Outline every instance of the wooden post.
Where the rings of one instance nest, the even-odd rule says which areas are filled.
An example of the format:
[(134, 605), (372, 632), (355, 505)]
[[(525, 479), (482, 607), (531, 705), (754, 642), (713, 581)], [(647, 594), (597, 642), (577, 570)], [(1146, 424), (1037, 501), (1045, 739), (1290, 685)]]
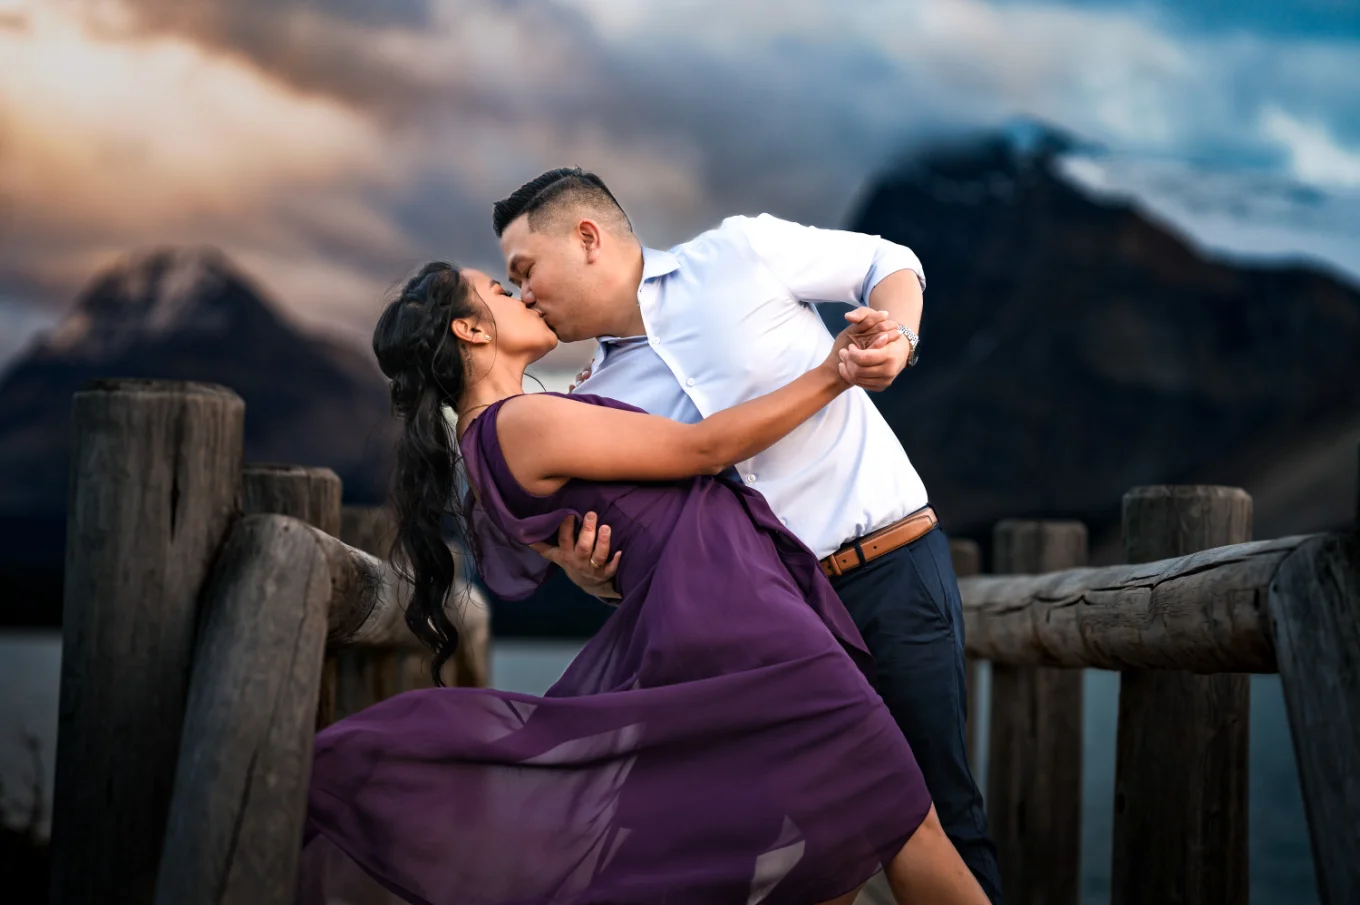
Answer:
[[(1171, 901), (1193, 905), (1227, 905), (1248, 902), (1248, 739), (1250, 686), (1246, 674), (1201, 675), (1163, 670), (1131, 670), (1122, 672), (1117, 744), (1111, 905), (1159, 905)], [(1126, 551), (1130, 563), (1149, 562), (1250, 540), (1252, 507), (1250, 495), (1238, 488), (1203, 486), (1158, 486), (1133, 489), (1123, 499), (1123, 523)]]
[[(986, 802), (992, 833), (997, 846), (1003, 892), (1009, 905), (1076, 905), (1079, 896), (1082, 768), (1082, 671), (1047, 667), (1018, 667), (992, 663), (989, 759)], [(997, 524), (994, 534), (994, 573), (1040, 573), (1086, 565), (1088, 552), (1087, 530), (1081, 522), (1005, 520)]]
[[(334, 719), (341, 719), (396, 694), (401, 691), (401, 659), (408, 654), (397, 648), (381, 648), (353, 646), (335, 650)], [(387, 561), (394, 537), (395, 527), (391, 510), (380, 506), (343, 506), (340, 538), (349, 545)]]
[[(976, 743), (975, 728), (978, 723), (977, 706), (978, 687), (980, 680), (980, 661), (968, 656), (965, 660), (966, 688), (966, 749), (970, 765), (976, 774)], [(975, 541), (963, 539), (950, 539), (951, 558), (956, 577), (963, 578), (979, 574), (981, 570), (981, 558), (979, 546)]]
[(388, 560), (395, 535), (395, 527), (393, 512), (387, 506), (372, 506), (346, 505), (341, 508), (341, 528), (338, 536), (350, 546), (368, 553), (382, 560)]
[(340, 537), (342, 525), (342, 482), (335, 472), (327, 468), (268, 463), (247, 463), (243, 470), (242, 514), (278, 514), (291, 516), (314, 526), (334, 537)]
[(1284, 562), (1268, 594), (1268, 608), (1273, 621), (1277, 656), (1308, 821), (1320, 898), (1327, 905), (1360, 902), (1360, 772), (1360, 639), (1360, 498), (1358, 494), (1356, 529), (1348, 535), (1317, 538)]
[(334, 587), (330, 561), (317, 533), (300, 521), (280, 516), (254, 516), (240, 520), (223, 550), (204, 598), (204, 623), (195, 663), (165, 846), (156, 893), (156, 905), (209, 902), (219, 905), (286, 905), (293, 903), (312, 756), (317, 695)]
[(60, 707), (52, 836), (52, 903), (151, 903), (166, 824), (192, 662), (198, 600), (210, 566), (237, 511), (240, 493), (244, 405), (232, 391), (211, 385), (141, 380), (105, 380), (74, 396), (65, 571)]
[[(342, 527), (342, 482), (336, 473), (326, 468), (270, 463), (250, 463), (245, 466), (243, 478), (242, 509), (244, 514), (279, 514), (297, 518), (335, 537), (339, 537)], [(319, 730), (336, 720), (336, 663), (334, 657), (325, 657), (314, 725)]]

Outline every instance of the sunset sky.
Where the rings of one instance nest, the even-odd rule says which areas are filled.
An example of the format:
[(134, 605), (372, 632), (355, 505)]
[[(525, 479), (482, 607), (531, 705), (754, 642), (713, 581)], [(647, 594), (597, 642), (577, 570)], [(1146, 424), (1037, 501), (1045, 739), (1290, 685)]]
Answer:
[[(60, 315), (92, 273), (128, 251), (166, 243), (209, 243), (220, 247), (302, 323), (364, 338), (387, 289), (432, 255), (500, 270), (489, 218), (491, 202), (546, 167), (578, 163), (604, 175), (649, 245), (672, 245), (731, 213), (771, 213), (822, 225), (840, 225), (868, 179), (918, 142), (1031, 114), (1117, 151), (1114, 161), (1079, 176), (1119, 184), (1210, 242), (1254, 252), (1307, 252), (1351, 274), (1360, 271), (1360, 5), (1350, 0), (1028, 2), (1024, 0), (673, 0), (310, 0), (298, 4), (260, 0), (0, 0), (0, 362)], [(1245, 224), (1222, 203), (1262, 180), (1314, 189), (1322, 205)], [(1189, 202), (1177, 184), (1205, 189), (1213, 179), (1221, 178), (1216, 199)]]

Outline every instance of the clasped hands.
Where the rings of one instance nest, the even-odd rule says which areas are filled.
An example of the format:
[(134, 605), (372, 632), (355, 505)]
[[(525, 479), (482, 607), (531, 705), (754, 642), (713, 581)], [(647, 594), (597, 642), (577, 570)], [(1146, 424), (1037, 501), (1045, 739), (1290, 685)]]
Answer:
[(907, 365), (912, 353), (911, 344), (899, 331), (898, 324), (887, 312), (868, 308), (855, 308), (845, 314), (848, 325), (835, 340), (840, 360), (838, 368), (840, 375), (847, 383), (867, 390), (880, 391), (886, 388)]

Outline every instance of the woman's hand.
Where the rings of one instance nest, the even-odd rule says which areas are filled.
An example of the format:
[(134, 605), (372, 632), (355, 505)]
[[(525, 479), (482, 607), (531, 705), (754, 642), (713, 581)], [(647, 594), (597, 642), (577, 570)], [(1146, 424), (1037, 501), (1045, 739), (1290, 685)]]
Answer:
[(844, 314), (848, 324), (837, 337), (823, 366), (835, 368), (841, 379), (850, 385), (856, 383), (849, 370), (848, 366), (853, 356), (864, 350), (878, 349), (902, 339), (897, 323), (889, 317), (888, 312), (865, 308), (856, 308)]
[(617, 599), (621, 596), (614, 587), (614, 578), (620, 562), (621, 552), (616, 553), (610, 559), (610, 529), (608, 525), (597, 526), (598, 518), (594, 512), (589, 512), (584, 517), (579, 535), (575, 531), (575, 518), (569, 515), (559, 527), (558, 542), (556, 546), (541, 542), (533, 544), (532, 548), (545, 558), (562, 568), (572, 582), (591, 595), (605, 599)]

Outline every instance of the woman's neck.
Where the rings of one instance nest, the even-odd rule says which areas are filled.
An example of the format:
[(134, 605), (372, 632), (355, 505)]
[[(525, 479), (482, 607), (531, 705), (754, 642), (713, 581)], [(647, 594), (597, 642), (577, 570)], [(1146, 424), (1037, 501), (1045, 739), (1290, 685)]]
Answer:
[(469, 383), (457, 404), (457, 410), (460, 432), (489, 406), (504, 399), (523, 393), (524, 368), (522, 365), (508, 366), (503, 364)]

